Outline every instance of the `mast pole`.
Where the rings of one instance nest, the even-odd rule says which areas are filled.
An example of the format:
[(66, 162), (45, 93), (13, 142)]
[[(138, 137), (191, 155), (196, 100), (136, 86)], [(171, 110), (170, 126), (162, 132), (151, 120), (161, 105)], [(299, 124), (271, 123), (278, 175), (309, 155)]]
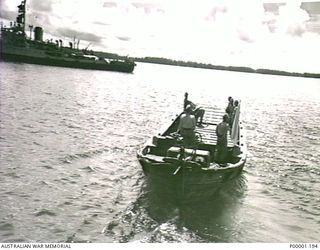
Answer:
[(22, 29), (23, 33), (25, 33), (25, 25), (26, 21), (25, 23), (26, 15), (26, 0), (22, 0), (21, 4), (18, 7), (18, 14), (17, 21), (18, 27)]
[(23, 0), (24, 9), (23, 18), (23, 32), (25, 32), (26, 18), (26, 0)]

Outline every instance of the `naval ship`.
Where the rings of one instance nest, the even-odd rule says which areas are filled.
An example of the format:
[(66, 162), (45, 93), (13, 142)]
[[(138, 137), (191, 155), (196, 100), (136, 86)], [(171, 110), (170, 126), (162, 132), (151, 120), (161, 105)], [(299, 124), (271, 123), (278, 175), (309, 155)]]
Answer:
[[(43, 41), (43, 35), (44, 31), (42, 27), (37, 27), (33, 28), (30, 24), (30, 37), (28, 37), (25, 31), (26, 21), (26, 0), (22, 0), (21, 4), (18, 7), (18, 15), (15, 22), (11, 22), (9, 27), (1, 26), (0, 51), (0, 61), (7, 61), (44, 65), (65, 67), (97, 70), (116, 71), (130, 73), (132, 73), (136, 64), (134, 61), (126, 57), (113, 57), (107, 58), (103, 56), (98, 56), (102, 54), (102, 53), (87, 50), (87, 48), (83, 49), (79, 49), (79, 41), (77, 47), (75, 43), (69, 42), (69, 46), (63, 46), (63, 40), (57, 40), (54, 42), (51, 40)], [(34, 39), (31, 38), (32, 28), (34, 35)]]

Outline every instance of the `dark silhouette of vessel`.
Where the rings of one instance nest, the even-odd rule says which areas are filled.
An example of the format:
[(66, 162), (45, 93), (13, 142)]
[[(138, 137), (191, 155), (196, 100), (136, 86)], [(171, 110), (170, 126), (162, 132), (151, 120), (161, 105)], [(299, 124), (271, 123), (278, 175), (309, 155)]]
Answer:
[(137, 157), (147, 179), (148, 186), (153, 192), (161, 195), (173, 197), (177, 200), (188, 203), (205, 201), (212, 198), (224, 185), (233, 181), (241, 174), (246, 162), (247, 156), (247, 150), (244, 127), (240, 115), (240, 105), (235, 112), (231, 134), (227, 134), (227, 152), (225, 160), (222, 163), (217, 156), (218, 144), (218, 140), (215, 130), (225, 114), (224, 109), (208, 106), (205, 109), (204, 121), (201, 126), (197, 126), (194, 131), (196, 136), (194, 142), (188, 145), (184, 145), (181, 135), (177, 134), (179, 123), (183, 112), (170, 121), (154, 136), (147, 141), (137, 153)]
[(64, 47), (62, 40), (56, 40), (55, 43), (51, 41), (43, 41), (43, 31), (42, 27), (34, 27), (34, 39), (28, 38), (25, 32), (26, 6), (26, 0), (22, 0), (21, 4), (18, 7), (18, 15), (15, 22), (8, 27), (1, 27), (0, 54), (0, 60), (36, 64), (45, 65), (66, 67), (98, 70), (115, 71), (131, 73), (136, 65), (134, 61), (126, 57), (122, 58), (108, 58), (97, 56), (97, 52), (76, 48), (76, 44), (70, 42), (68, 47)]

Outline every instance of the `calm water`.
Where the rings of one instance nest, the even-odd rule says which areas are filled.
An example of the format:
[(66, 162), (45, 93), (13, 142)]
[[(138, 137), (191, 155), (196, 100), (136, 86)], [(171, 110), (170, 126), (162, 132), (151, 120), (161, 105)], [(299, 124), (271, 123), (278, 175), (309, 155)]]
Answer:
[[(318, 242), (320, 237), (320, 80), (228, 72), (146, 64), (139, 64), (133, 74), (70, 69), (1, 62), (0, 80), (0, 242), (156, 242)], [(154, 196), (149, 190), (135, 154), (136, 150), (170, 118), (181, 110), (185, 90), (189, 92), (191, 101), (224, 106), (229, 95), (241, 100), (247, 134), (249, 157), (243, 174), (232, 188), (227, 186), (211, 200), (191, 206), (182, 207), (169, 200), (164, 200)]]

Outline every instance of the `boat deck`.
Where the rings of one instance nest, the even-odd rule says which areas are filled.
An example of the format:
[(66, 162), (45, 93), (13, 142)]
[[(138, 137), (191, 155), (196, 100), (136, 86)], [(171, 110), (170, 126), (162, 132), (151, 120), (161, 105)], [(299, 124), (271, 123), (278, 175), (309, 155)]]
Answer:
[[(217, 125), (221, 122), (225, 113), (222, 109), (219, 109), (211, 107), (207, 107), (201, 106), (205, 109), (205, 113), (203, 119), (203, 127), (199, 127), (197, 126), (195, 131), (201, 134), (203, 143), (215, 146), (217, 143), (216, 129)], [(229, 132), (228, 134), (228, 147), (230, 148), (234, 147), (234, 145), (233, 141), (230, 136)]]

